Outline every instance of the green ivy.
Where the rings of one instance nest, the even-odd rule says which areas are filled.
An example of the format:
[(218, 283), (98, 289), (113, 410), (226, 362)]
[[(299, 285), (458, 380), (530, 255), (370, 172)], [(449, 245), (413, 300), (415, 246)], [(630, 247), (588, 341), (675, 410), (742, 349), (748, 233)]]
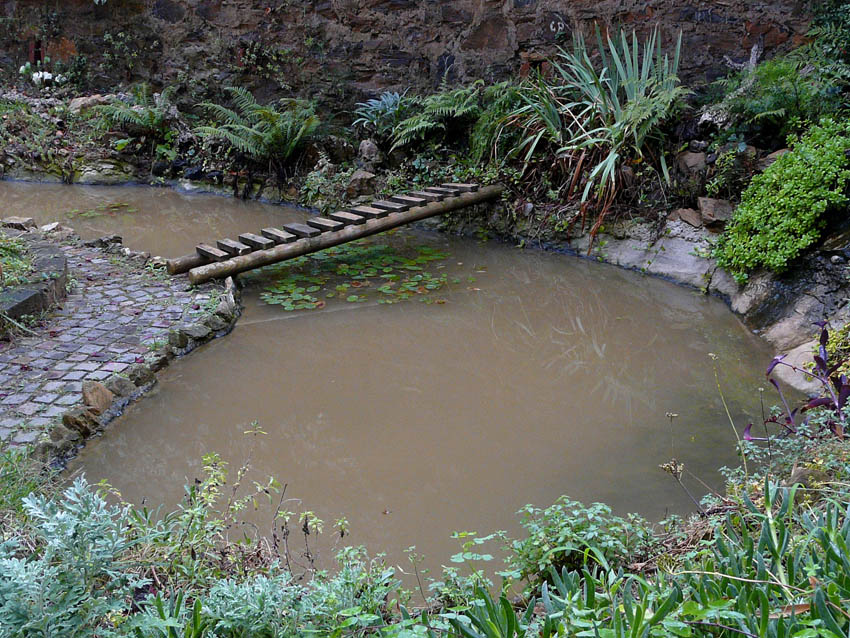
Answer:
[(793, 259), (818, 240), (825, 223), (825, 213), (846, 204), (848, 200), (845, 189), (850, 179), (850, 123), (825, 119), (801, 137), (788, 140), (793, 151), (782, 156), (763, 173), (755, 177), (742, 196), (742, 200), (715, 251), (718, 264), (730, 272), (739, 283), (745, 283), (751, 270), (762, 267), (778, 272), (783, 271)]

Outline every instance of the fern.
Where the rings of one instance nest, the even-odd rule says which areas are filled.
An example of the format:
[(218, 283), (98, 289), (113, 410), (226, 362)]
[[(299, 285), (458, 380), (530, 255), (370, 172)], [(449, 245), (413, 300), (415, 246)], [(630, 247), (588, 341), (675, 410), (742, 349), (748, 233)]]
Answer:
[(479, 101), (483, 84), (480, 80), (470, 86), (449, 90), (444, 80), (440, 91), (421, 99), (418, 113), (402, 121), (394, 128), (392, 136), (393, 145), (392, 150), (423, 141), (440, 133), (447, 131), (449, 127), (461, 124), (478, 117), (481, 112)]
[(110, 103), (95, 107), (96, 111), (102, 115), (106, 123), (120, 128), (130, 133), (142, 135), (153, 135), (159, 139), (163, 138), (168, 129), (173, 115), (176, 111), (171, 99), (174, 92), (174, 87), (168, 87), (158, 94), (152, 94), (147, 84), (142, 84), (137, 91), (132, 104), (116, 99)]
[(510, 82), (502, 82), (485, 88), (482, 97), (483, 107), (470, 133), (470, 152), (473, 159), (476, 163), (480, 163), (487, 154), (498, 155), (499, 147), (508, 117), (520, 104), (520, 94), (518, 88)]
[(230, 87), (225, 90), (230, 94), (234, 109), (208, 102), (200, 105), (218, 124), (197, 127), (195, 131), (199, 136), (216, 139), (231, 147), (239, 154), (250, 161), (267, 164), (279, 173), (288, 160), (292, 158), (298, 149), (319, 127), (320, 121), (314, 110), (312, 103), (294, 99), (281, 100), (278, 104), (284, 108), (279, 110), (273, 106), (259, 104), (250, 92), (240, 87)]

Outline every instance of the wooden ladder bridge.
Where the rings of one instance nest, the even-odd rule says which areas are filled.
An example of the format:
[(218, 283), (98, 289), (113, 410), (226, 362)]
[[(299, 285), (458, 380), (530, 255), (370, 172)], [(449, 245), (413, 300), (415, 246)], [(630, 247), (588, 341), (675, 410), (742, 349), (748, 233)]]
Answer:
[(197, 245), (195, 253), (167, 261), (168, 272), (173, 275), (187, 273), (191, 284), (198, 284), (216, 278), (220, 278), (291, 259), (382, 232), (423, 219), (450, 212), (500, 197), (504, 189), (502, 185), (480, 186), (476, 184), (463, 184), (447, 183), (437, 187), (431, 187), (331, 213), (328, 217), (312, 217), (304, 223), (283, 224), (281, 228), (264, 228), (258, 233), (249, 232), (239, 235), (237, 240), (227, 238), (218, 240), (214, 246), (204, 243)]

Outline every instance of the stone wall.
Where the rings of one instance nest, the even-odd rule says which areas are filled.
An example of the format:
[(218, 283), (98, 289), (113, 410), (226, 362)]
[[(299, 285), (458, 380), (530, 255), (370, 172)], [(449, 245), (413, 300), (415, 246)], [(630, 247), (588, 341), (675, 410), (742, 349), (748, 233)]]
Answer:
[[(270, 94), (283, 92), (285, 83), (302, 93), (324, 96), (328, 102), (349, 102), (384, 88), (433, 89), (446, 73), (452, 81), (488, 80), (530, 72), (577, 30), (592, 35), (595, 22), (604, 28), (620, 25), (646, 32), (658, 23), (667, 47), (681, 29), (683, 37), (682, 75), (695, 84), (722, 75), (727, 69), (722, 56), (745, 60), (753, 44), (762, 38), (767, 55), (802, 43), (809, 19), (804, 5), (792, 0), (709, 0), (401, 0), (109, 0), (105, 6), (95, 6), (91, 0), (0, 0), (0, 62), (9, 69), (46, 51), (60, 57), (79, 52), (88, 55), (93, 66), (106, 52), (116, 54), (98, 72), (134, 79), (158, 79), (168, 84), (191, 76), (212, 86), (240, 83)], [(142, 50), (138, 60), (122, 60), (122, 45), (103, 40), (105, 35), (123, 33), (124, 42)]]

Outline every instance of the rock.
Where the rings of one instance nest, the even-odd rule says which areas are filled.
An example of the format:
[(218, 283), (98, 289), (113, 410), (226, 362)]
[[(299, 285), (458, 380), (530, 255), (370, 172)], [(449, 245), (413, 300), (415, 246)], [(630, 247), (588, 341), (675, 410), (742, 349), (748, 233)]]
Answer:
[(169, 351), (163, 349), (146, 355), (145, 360), (147, 365), (152, 372), (158, 372), (166, 367), (172, 355)]
[(365, 139), (360, 143), (358, 151), (358, 158), (365, 166), (367, 165), (372, 168), (376, 167), (382, 162), (383, 158), (379, 148), (373, 140), (369, 139)]
[(707, 150), (710, 142), (698, 140), (693, 140), (689, 142), (689, 151), (696, 153), (701, 153)]
[(228, 323), (234, 319), (236, 312), (236, 304), (230, 299), (226, 298), (221, 300), (215, 310), (215, 315), (219, 317)]
[(95, 415), (104, 414), (111, 406), (115, 395), (101, 383), (96, 381), (84, 381), (82, 387), (83, 401)]
[(182, 176), (186, 179), (196, 181), (204, 179), (205, 173), (202, 166), (190, 166), (185, 169)]
[(152, 370), (147, 366), (143, 364), (137, 364), (129, 368), (127, 375), (130, 381), (134, 383), (138, 387), (143, 387), (155, 382), (156, 378)]
[(65, 427), (77, 432), (83, 437), (88, 437), (100, 426), (95, 414), (85, 407), (80, 406), (71, 409), (64, 413), (62, 418), (62, 422)]
[(136, 388), (135, 384), (125, 377), (116, 375), (108, 380), (105, 385), (108, 390), (116, 396), (125, 398), (131, 396), (136, 392)]
[[(781, 384), (785, 384), (797, 390), (808, 394), (817, 393), (822, 389), (818, 382), (812, 380), (809, 376), (795, 371), (786, 365), (779, 365), (774, 368), (771, 376), (777, 379)], [(818, 346), (817, 342), (811, 341), (800, 345), (787, 352), (783, 361), (791, 365), (801, 368), (812, 361), (812, 354)]]
[(702, 227), (702, 219), (700, 214), (697, 210), (689, 208), (681, 208), (672, 212), (669, 218), (671, 221), (678, 219), (683, 221), (696, 228)]
[(369, 195), (375, 193), (374, 183), (377, 175), (362, 169), (358, 169), (352, 175), (346, 189), (346, 193), (349, 198), (354, 198), (363, 195)]
[(173, 329), (169, 331), (168, 341), (170, 346), (178, 350), (181, 350), (187, 347), (189, 339), (183, 330)]
[(698, 201), (702, 222), (707, 226), (713, 226), (722, 225), (731, 219), (734, 211), (734, 207), (730, 201), (726, 200), (702, 197)]
[(78, 97), (71, 100), (68, 107), (70, 112), (74, 114), (77, 114), (84, 110), (88, 109), (95, 106), (108, 104), (114, 96), (104, 96), (100, 94), (94, 94), (96, 95)]
[(790, 152), (790, 149), (785, 148), (776, 151), (759, 160), (757, 165), (759, 170), (764, 171), (770, 166), (780, 157)]
[(33, 218), (17, 216), (11, 216), (3, 219), (0, 223), (4, 227), (25, 231), (38, 227)]
[(97, 185), (108, 185), (123, 184), (133, 180), (135, 176), (132, 166), (124, 162), (114, 160), (100, 159), (91, 164), (82, 166), (75, 178), (75, 183)]
[(211, 332), (210, 328), (208, 326), (201, 324), (190, 324), (180, 328), (181, 332), (182, 332), (192, 339), (198, 341), (206, 340), (210, 336)]
[(839, 255), (832, 255), (830, 258), (830, 262), (834, 265), (839, 265), (845, 263), (845, 259)]
[(204, 323), (212, 332), (217, 333), (228, 328), (230, 324), (217, 314), (213, 314), (204, 319)]
[(60, 226), (60, 222), (52, 222), (54, 223), (47, 224), (40, 227), (39, 230), (43, 233), (48, 234), (53, 232), (57, 230)]
[(80, 436), (79, 432), (70, 429), (62, 425), (56, 424), (51, 430), (49, 434), (51, 441), (59, 443), (65, 441), (76, 441), (80, 439)]
[(351, 161), (355, 156), (355, 150), (351, 143), (341, 137), (334, 135), (329, 135), (322, 139), (322, 144), (325, 152), (333, 163), (340, 164)]
[(123, 239), (120, 235), (115, 234), (111, 235), (108, 235), (84, 242), (84, 245), (88, 247), (99, 248), (108, 248), (114, 245), (120, 245), (123, 243)]
[(677, 157), (677, 165), (680, 171), (684, 174), (693, 176), (700, 175), (704, 172), (707, 166), (707, 161), (706, 154), (702, 152), (694, 152), (686, 151), (681, 153)]

